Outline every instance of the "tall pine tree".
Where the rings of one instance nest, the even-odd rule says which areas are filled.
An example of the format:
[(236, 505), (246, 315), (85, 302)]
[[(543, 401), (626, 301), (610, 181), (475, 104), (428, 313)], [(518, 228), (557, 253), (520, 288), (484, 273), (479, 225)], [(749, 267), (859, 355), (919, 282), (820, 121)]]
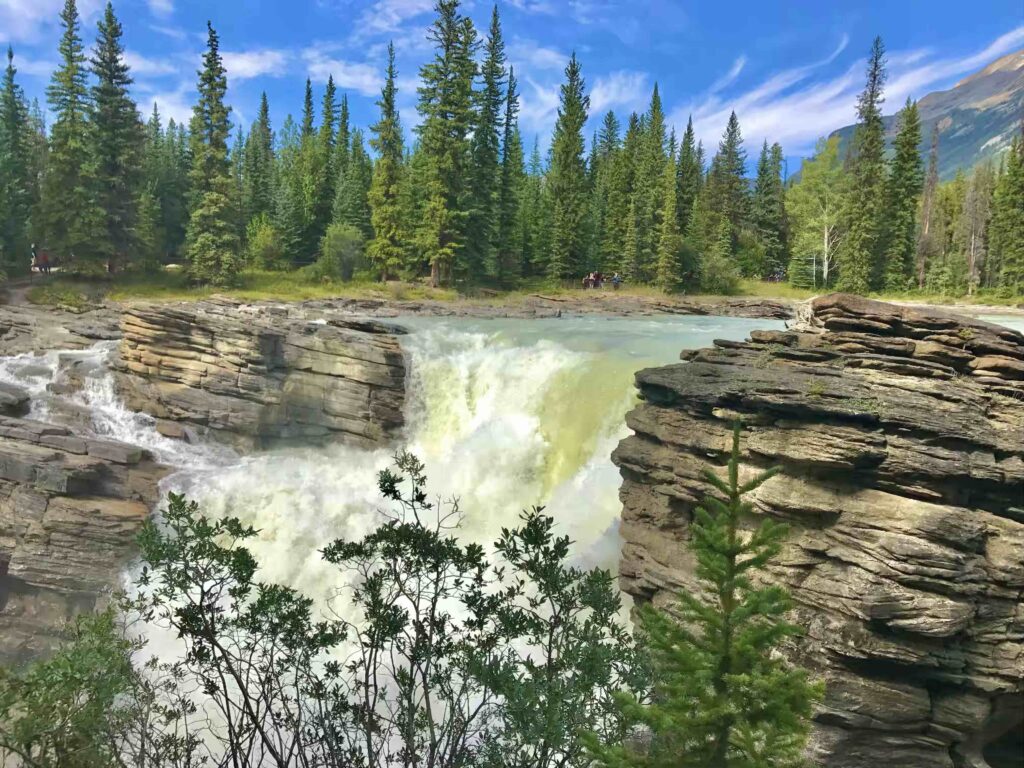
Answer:
[(994, 196), (993, 247), (999, 260), (1002, 291), (1010, 295), (1024, 295), (1024, 130), (1014, 138), (1006, 158), (1006, 163)]
[(937, 212), (939, 135), (938, 123), (933, 128), (927, 173), (925, 179), (921, 204), (921, 223), (916, 244), (914, 278), (919, 289), (924, 288), (928, 264), (935, 254), (937, 249), (936, 226)]
[(244, 204), (249, 218), (272, 214), (275, 194), (275, 177), (274, 138), (267, 95), (265, 91), (261, 95), (259, 111), (247, 138), (244, 153)]
[(518, 128), (519, 99), (514, 71), (509, 67), (503, 122), (501, 173), (497, 205), (498, 226), (497, 239), (497, 276), (499, 283), (506, 283), (521, 276), (523, 262), (521, 230), (518, 226), (524, 182), (524, 155), (521, 137)]
[(465, 260), (467, 270), (477, 275), (485, 274), (492, 278), (499, 278), (500, 267), (497, 254), (498, 194), (501, 180), (500, 165), (501, 139), (503, 124), (507, 75), (505, 49), (497, 6), (493, 8), (481, 71), (482, 87), (477, 95), (477, 117), (473, 132), (470, 200), (467, 226)]
[(760, 277), (765, 278), (777, 276), (785, 272), (788, 264), (788, 236), (784, 189), (782, 179), (782, 147), (775, 143), (770, 149), (765, 139), (759, 161), (751, 209), (752, 221), (763, 255)]
[(675, 292), (683, 286), (683, 267), (682, 256), (683, 240), (680, 232), (677, 214), (677, 174), (675, 164), (671, 155), (664, 167), (662, 185), (662, 209), (660, 217), (660, 232), (657, 251), (657, 268), (656, 279), (659, 287), (668, 292)]
[(548, 173), (552, 211), (550, 258), (547, 266), (549, 277), (556, 279), (572, 278), (579, 272), (583, 263), (585, 242), (583, 224), (587, 208), (583, 129), (588, 116), (589, 102), (579, 62), (574, 52), (565, 70), (566, 81), (561, 87), (560, 102), (551, 149), (551, 166)]
[(839, 275), (837, 287), (841, 290), (864, 295), (879, 285), (881, 274), (884, 222), (884, 207), (886, 199), (885, 140), (881, 109), (885, 79), (885, 52), (881, 37), (875, 37), (868, 64), (866, 86), (859, 98), (857, 109), (859, 122), (855, 133), (851, 172), (850, 194), (847, 202), (845, 218), (846, 235), (839, 256)]
[(898, 117), (898, 129), (887, 187), (887, 227), (883, 269), (884, 289), (891, 291), (904, 291), (911, 285), (917, 236), (917, 212), (924, 179), (923, 169), (919, 149), (921, 138), (920, 122), (916, 103), (909, 99)]
[(192, 187), (192, 206), (186, 234), (185, 253), (190, 265), (190, 275), (195, 282), (227, 286), (236, 280), (240, 264), (240, 245), (232, 203), (233, 185), (228, 150), (230, 131), (229, 108), (224, 101), (227, 90), (226, 73), (219, 50), (219, 37), (208, 22), (208, 41), (198, 82), (199, 99), (193, 110), (190, 133), (193, 162), (190, 176)]
[(688, 120), (680, 147), (677, 165), (677, 215), (680, 232), (687, 232), (694, 202), (702, 184), (703, 178), (702, 158), (698, 158), (698, 153), (693, 125), (691, 116)]
[(92, 90), (91, 144), (97, 184), (96, 200), (103, 214), (104, 237), (97, 245), (97, 250), (110, 263), (123, 265), (134, 248), (138, 197), (140, 192), (143, 132), (137, 108), (128, 91), (132, 81), (121, 41), (122, 27), (115, 15), (112, 4), (108, 3), (98, 26), (99, 32), (92, 68), (97, 80)]
[(352, 132), (351, 143), (351, 152), (345, 177), (338, 189), (333, 212), (333, 221), (354, 227), (359, 230), (366, 239), (373, 239), (369, 195), (372, 184), (373, 165), (364, 147), (362, 131), (357, 129)]
[(368, 244), (367, 253), (382, 280), (387, 280), (398, 273), (404, 262), (406, 243), (400, 202), (403, 168), (403, 137), (396, 101), (397, 90), (394, 45), (389, 43), (386, 78), (379, 101), (380, 117), (372, 127), (373, 135), (371, 145), (378, 155), (368, 196), (374, 237)]
[(97, 204), (98, 186), (90, 150), (91, 146), (88, 117), (90, 109), (85, 52), (80, 35), (80, 21), (75, 0), (66, 0), (61, 16), (63, 32), (59, 46), (61, 61), (47, 90), (48, 103), (55, 117), (51, 132), (48, 158), (41, 199), (45, 245), (65, 266), (78, 271), (96, 272), (104, 270), (103, 256), (104, 226), (102, 212)]
[(22, 90), (15, 81), (14, 51), (9, 47), (7, 53), (7, 63), (0, 92), (0, 271), (8, 277), (24, 273), (29, 265), (29, 219), (32, 205), (31, 172), (29, 161), (30, 143), (28, 114)]
[(477, 46), (476, 33), (470, 19), (460, 13), (458, 0), (438, 0), (435, 6), (437, 18), (427, 34), (435, 49), (434, 58), (421, 68), (418, 110), (422, 118), (418, 131), (424, 164), (421, 182), (425, 195), (425, 202), (418, 226), (417, 239), (419, 250), (430, 267), (432, 285), (451, 281), (453, 269), (464, 248), (470, 175), (470, 136), (474, 126), (473, 83), (476, 73), (475, 54)]

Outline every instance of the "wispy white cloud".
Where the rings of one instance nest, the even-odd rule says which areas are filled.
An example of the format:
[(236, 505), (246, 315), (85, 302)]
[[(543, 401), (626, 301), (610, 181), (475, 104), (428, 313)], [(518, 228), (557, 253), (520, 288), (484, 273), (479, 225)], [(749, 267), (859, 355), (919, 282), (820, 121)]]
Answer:
[(140, 110), (146, 118), (150, 113), (155, 102), (165, 125), (171, 118), (179, 124), (183, 123), (187, 124), (191, 118), (193, 101), (195, 97), (194, 86), (187, 82), (182, 82), (172, 89), (158, 89), (146, 84), (140, 84), (138, 88), (138, 101)]
[[(374, 96), (378, 94), (383, 83), (383, 75), (379, 67), (360, 62), (354, 62), (332, 57), (315, 48), (302, 53), (310, 77), (320, 82), (326, 82), (329, 76), (333, 76), (335, 82), (342, 90), (351, 90), (365, 96)], [(415, 80), (404, 80), (403, 84), (407, 87)]]
[(181, 69), (166, 59), (152, 59), (134, 51), (127, 50), (124, 57), (134, 76), (157, 76), (175, 74)]
[(549, 0), (505, 0), (506, 4), (522, 12), (530, 14), (545, 14), (552, 15), (557, 13), (557, 5)]
[(26, 58), (18, 55), (16, 51), (13, 63), (19, 75), (49, 79), (51, 75), (57, 66), (57, 62), (52, 60), (42, 59)]
[(527, 134), (534, 133), (547, 134), (554, 123), (559, 103), (559, 86), (555, 84), (545, 84), (539, 83), (527, 74), (525, 78), (525, 85), (522, 89), (521, 97), (520, 124)]
[(407, 22), (419, 16), (432, 12), (434, 5), (434, 0), (375, 0), (372, 4), (363, 10), (353, 27), (357, 30), (356, 36), (362, 38), (397, 32), (403, 28)]
[[(730, 112), (736, 110), (745, 139), (750, 146), (758, 146), (763, 139), (780, 142), (789, 154), (807, 153), (818, 138), (854, 121), (857, 95), (863, 86), (865, 61), (859, 59), (840, 72), (823, 78), (819, 74), (826, 66), (834, 63), (849, 44), (845, 35), (832, 54), (822, 60), (772, 74), (746, 90), (730, 93), (727, 85), (716, 90), (714, 86), (701, 97), (676, 106), (670, 113), (670, 123), (681, 128), (692, 113), (696, 133), (707, 145), (714, 146), (723, 132)], [(1024, 44), (1024, 25), (1002, 36), (980, 51), (957, 57), (936, 58), (929, 50), (897, 51), (889, 56), (889, 80), (885, 90), (888, 113), (897, 110), (907, 98), (919, 98), (931, 90), (951, 84), (951, 80), (964, 76)]]
[(155, 24), (151, 24), (150, 29), (160, 34), (176, 40), (182, 41), (188, 38), (188, 32), (178, 27)]
[(716, 93), (724, 89), (736, 81), (746, 64), (747, 58), (744, 54), (736, 59), (728, 72), (713, 83), (709, 90), (710, 93)]
[(591, 115), (599, 115), (609, 109), (617, 107), (628, 110), (642, 109), (649, 96), (648, 75), (642, 72), (620, 70), (596, 78), (590, 94)]
[(262, 76), (280, 77), (286, 74), (290, 55), (285, 51), (273, 49), (260, 49), (234, 52), (226, 51), (222, 53), (223, 61), (228, 74), (229, 80), (239, 81)]
[(534, 40), (515, 37), (507, 47), (508, 57), (513, 66), (520, 72), (550, 70), (563, 71), (569, 60), (569, 55), (550, 47), (546, 47)]
[(171, 15), (174, 11), (174, 4), (173, 0), (147, 0), (147, 5), (152, 13), (155, 15), (163, 18)]
[[(45, 31), (57, 27), (64, 0), (0, 0), (0, 35), (6, 43), (31, 42), (38, 40)], [(80, 0), (77, 5), (80, 16), (87, 22), (91, 21), (102, 8), (103, 0)]]

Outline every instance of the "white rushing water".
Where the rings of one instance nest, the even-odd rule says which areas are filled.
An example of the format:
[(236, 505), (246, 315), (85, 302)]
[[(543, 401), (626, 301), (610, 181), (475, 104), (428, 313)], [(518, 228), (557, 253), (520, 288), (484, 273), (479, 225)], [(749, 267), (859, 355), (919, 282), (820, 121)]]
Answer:
[[(542, 504), (576, 543), (575, 556), (580, 565), (615, 568), (618, 556), (619, 474), (609, 458), (615, 446), (627, 433), (623, 417), (634, 401), (633, 373), (640, 368), (675, 362), (681, 349), (708, 346), (714, 338), (743, 339), (754, 328), (781, 328), (779, 321), (684, 317), (636, 318), (590, 318), (539, 320), (493, 320), (414, 318), (401, 321), (413, 331), (402, 339), (410, 367), (404, 446), (425, 461), (432, 495), (460, 499), (466, 537), (486, 544), (494, 540), (503, 526), (514, 525), (522, 509)], [(345, 447), (275, 450), (242, 458), (216, 446), (183, 444), (157, 435), (151, 418), (126, 410), (116, 397), (104, 362), (111, 345), (103, 344), (87, 351), (0, 359), (0, 380), (29, 388), (34, 397), (32, 417), (82, 426), (84, 420), (99, 434), (145, 447), (178, 471), (165, 481), (163, 490), (181, 491), (200, 502), (208, 515), (234, 514), (261, 532), (252, 548), (262, 564), (262, 579), (290, 584), (322, 602), (339, 588), (336, 570), (322, 562), (317, 551), (334, 538), (358, 538), (381, 522), (376, 474), (391, 463), (393, 449), (367, 450)], [(68, 398), (53, 394), (47, 388), (61, 380), (61, 368), (77, 361), (86, 387)]]

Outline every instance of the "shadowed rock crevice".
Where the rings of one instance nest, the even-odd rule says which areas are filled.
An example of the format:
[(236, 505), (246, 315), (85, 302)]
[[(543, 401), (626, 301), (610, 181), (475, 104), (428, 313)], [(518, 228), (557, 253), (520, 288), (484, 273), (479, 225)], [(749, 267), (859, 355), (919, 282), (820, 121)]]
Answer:
[(686, 362), (636, 374), (642, 401), (626, 420), (635, 434), (622, 441), (613, 456), (623, 475), (621, 584), (637, 599), (669, 604), (675, 591), (694, 587), (693, 564), (685, 546), (693, 510), (710, 489), (701, 478), (701, 468), (723, 464), (733, 419), (744, 420), (745, 475), (776, 464), (784, 470), (754, 493), (755, 509), (789, 523), (791, 536), (769, 575), (792, 590), (796, 619), (808, 632), (789, 652), (828, 683), (809, 752), (816, 764), (848, 768), (876, 768), (880, 762), (913, 768), (998, 766), (1024, 715), (1008, 703), (1024, 693), (1024, 336), (1004, 328), (943, 313), (911, 309), (839, 294), (813, 300), (797, 326), (787, 332), (755, 332), (747, 343), (716, 341), (714, 348), (685, 353)]

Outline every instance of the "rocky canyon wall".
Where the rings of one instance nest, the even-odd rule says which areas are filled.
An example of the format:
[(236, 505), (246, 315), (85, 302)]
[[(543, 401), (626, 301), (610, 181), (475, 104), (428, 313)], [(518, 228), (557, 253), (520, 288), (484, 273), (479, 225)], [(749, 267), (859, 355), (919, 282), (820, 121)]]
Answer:
[(245, 451), (293, 442), (307, 444), (338, 439), (365, 446), (385, 445), (403, 425), (405, 366), (397, 336), (403, 329), (370, 321), (360, 321), (329, 313), (315, 320), (295, 309), (249, 306), (227, 299), (187, 304), (138, 306), (125, 311), (121, 325), (123, 335), (116, 364), (119, 391), (130, 408), (156, 416), (159, 430), (172, 437), (196, 434), (226, 442)]
[(140, 448), (75, 432), (63, 427), (0, 414), (0, 664), (15, 664), (51, 651), (58, 644), (66, 623), (79, 613), (96, 608), (103, 595), (117, 583), (119, 573), (133, 553), (135, 538), (156, 499), (159, 480), (168, 472)]
[(791, 590), (805, 635), (790, 652), (828, 685), (809, 750), (814, 763), (835, 768), (875, 768), (880, 764), (912, 768), (1020, 766), (1024, 710), (1024, 335), (998, 326), (841, 295), (815, 299), (791, 332), (755, 332), (747, 343), (722, 342), (688, 356), (688, 362), (636, 374), (642, 401), (627, 419), (633, 432), (613, 454), (622, 474), (622, 585), (636, 599), (666, 605), (677, 590), (691, 588), (693, 566), (685, 547), (692, 511), (710, 489), (701, 478), (701, 469), (725, 464), (732, 420), (742, 418), (745, 471), (779, 465), (784, 470), (754, 493), (756, 509), (790, 525), (788, 543), (769, 574)]

